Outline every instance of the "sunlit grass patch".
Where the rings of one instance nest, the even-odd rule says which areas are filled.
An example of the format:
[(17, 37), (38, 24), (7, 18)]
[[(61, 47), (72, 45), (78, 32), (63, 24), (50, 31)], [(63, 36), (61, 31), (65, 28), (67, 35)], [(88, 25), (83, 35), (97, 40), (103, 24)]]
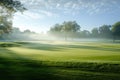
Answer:
[(36, 60), (49, 61), (68, 61), (79, 62), (83, 61), (92, 62), (120, 62), (120, 55), (119, 53), (120, 49), (120, 45), (116, 45), (109, 43), (111, 44), (106, 43), (108, 44), (103, 43), (99, 44), (100, 43), (81, 43), (81, 42), (78, 44), (77, 45), (78, 41), (75, 45), (75, 41), (74, 43), (70, 42), (68, 43), (70, 44), (63, 44), (64, 42), (62, 43), (61, 41), (59, 44), (48, 42), (44, 43), (46, 42), (41, 43), (43, 42), (35, 43), (34, 42), (27, 44), (22, 44), (25, 46), (17, 47), (6, 48), (9, 50), (15, 53), (28, 58)]
[[(5, 45), (3, 44), (8, 44), (9, 46), (4, 47), (0, 47), (0, 71), (3, 73), (0, 75), (0, 79), (5, 80), (11, 79), (16, 80), (116, 80), (120, 79), (120, 75), (119, 77), (120, 71), (120, 52), (119, 54), (120, 48), (120, 44), (108, 43), (84, 42), (66, 42), (68, 43), (57, 41), (53, 42), (49, 41), (45, 42), (41, 41), (43, 42), (8, 42), (0, 43), (0, 44)], [(9, 44), (18, 44), (13, 46), (12, 46)], [(21, 46), (16, 46), (19, 45)]]

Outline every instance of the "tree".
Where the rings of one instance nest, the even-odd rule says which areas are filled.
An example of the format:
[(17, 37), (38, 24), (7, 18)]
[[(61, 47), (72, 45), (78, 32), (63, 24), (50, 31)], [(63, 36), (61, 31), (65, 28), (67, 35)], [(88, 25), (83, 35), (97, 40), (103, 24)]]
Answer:
[(3, 30), (0, 30), (0, 37), (1, 39), (3, 32), (4, 34)]
[(11, 29), (12, 25), (12, 21), (9, 21), (7, 15), (4, 17), (5, 16), (0, 16), (0, 30), (3, 30), (4, 34), (5, 33), (11, 32), (10, 31), (12, 28)]
[(115, 42), (116, 37), (120, 37), (120, 21), (118, 22), (117, 22), (113, 25), (111, 31), (112, 29), (113, 39)]
[(90, 37), (90, 32), (88, 30), (84, 30), (80, 32), (81, 37), (86, 38)]
[(63, 36), (63, 32), (64, 34), (65, 39), (66, 41), (69, 34), (69, 37), (74, 37), (72, 35), (77, 32), (80, 31), (80, 26), (75, 22), (77, 21), (69, 21), (67, 22), (65, 21), (61, 24), (56, 24), (52, 27), (50, 29), (49, 33), (51, 33), (58, 36)]
[(99, 27), (99, 31), (100, 37), (105, 38), (109, 38), (111, 34), (111, 29), (110, 31), (111, 25), (103, 25)]
[(56, 24), (50, 28), (49, 33), (50, 34), (51, 34), (57, 37), (61, 37), (62, 35), (61, 31), (62, 29), (62, 25), (58, 24)]
[(13, 14), (18, 11), (22, 12), (27, 9), (23, 6), (24, 5), (20, 3), (22, 2), (15, 0), (0, 0), (0, 30), (3, 30), (4, 33), (9, 33), (12, 29), (12, 24)]
[(21, 2), (17, 0), (0, 0), (0, 4), (5, 10), (5, 7), (8, 11), (9, 12), (17, 12), (18, 11), (22, 12), (26, 9), (23, 5), (22, 3), (21, 5)]
[(23, 33), (26, 34), (31, 34), (33, 32), (28, 29), (26, 31), (25, 29)]
[(63, 22), (63, 26), (62, 30), (66, 32), (76, 32), (80, 30), (80, 26), (75, 22), (77, 21), (70, 21), (66, 22)]
[[(70, 21), (66, 22), (63, 22), (62, 32), (66, 33), (65, 34), (65, 40), (67, 40), (67, 38), (68, 34), (72, 33), (73, 34), (79, 31), (80, 31), (80, 25), (77, 24), (76, 21)], [(73, 37), (72, 35), (71, 37)]]
[(61, 32), (62, 27), (63, 26), (59, 24), (55, 24), (50, 30), (52, 32)]
[(97, 38), (99, 36), (99, 32), (98, 28), (93, 28), (91, 32), (92, 32), (92, 37)]

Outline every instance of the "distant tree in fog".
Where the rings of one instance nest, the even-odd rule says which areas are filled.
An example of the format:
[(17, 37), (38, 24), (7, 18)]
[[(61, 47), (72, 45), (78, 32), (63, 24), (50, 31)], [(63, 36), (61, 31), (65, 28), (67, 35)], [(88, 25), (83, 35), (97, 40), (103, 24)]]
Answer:
[(76, 21), (70, 21), (66, 22), (67, 21), (63, 22), (63, 25), (62, 30), (65, 32), (76, 32), (80, 31), (80, 25), (77, 24)]
[(103, 38), (109, 38), (111, 35), (111, 29), (110, 31), (111, 25), (103, 25), (99, 27), (99, 33), (100, 35), (99, 36)]
[(99, 37), (99, 32), (98, 28), (93, 28), (91, 31), (91, 33), (92, 37), (96, 38)]
[(84, 30), (80, 32), (81, 36), (81, 37), (85, 38), (89, 38), (90, 36), (90, 32), (88, 30)]
[[(65, 39), (66, 40), (68, 36), (69, 36), (77, 32), (80, 31), (80, 25), (77, 24), (76, 21), (66, 21), (68, 22), (65, 21), (61, 24), (56, 24), (52, 27), (51, 27), (49, 32), (54, 33), (52, 34), (56, 35), (56, 33), (64, 35)], [(72, 37), (73, 36), (71, 36), (71, 37)]]
[[(63, 23), (62, 32), (66, 33), (65, 34), (65, 40), (66, 40), (68, 36), (73, 34), (79, 31), (80, 31), (80, 25), (75, 22), (77, 21), (67, 21), (69, 22), (64, 21)], [(74, 36), (69, 36), (72, 37)]]
[(56, 24), (52, 27), (51, 27), (50, 31), (53, 32), (61, 32), (62, 28), (62, 25), (58, 24)]
[(115, 40), (117, 36), (118, 37), (120, 38), (120, 21), (118, 22), (116, 22), (112, 27), (112, 32), (114, 41)]

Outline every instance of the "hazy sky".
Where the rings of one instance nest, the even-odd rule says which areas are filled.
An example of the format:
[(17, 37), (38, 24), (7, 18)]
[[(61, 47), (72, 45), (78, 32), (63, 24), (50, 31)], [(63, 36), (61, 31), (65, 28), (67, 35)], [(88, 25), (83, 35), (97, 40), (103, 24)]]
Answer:
[(13, 22), (14, 22), (13, 26), (15, 27), (19, 27), (21, 30), (28, 29), (41, 33), (40, 32), (44, 31), (42, 32), (48, 31), (50, 27), (57, 23), (61, 23), (64, 21), (74, 21), (74, 20), (80, 25), (82, 30), (84, 29), (89, 30), (90, 30), (94, 27), (98, 27), (104, 24), (111, 24), (111, 25), (118, 21), (120, 21), (120, 0), (20, 0), (25, 6), (28, 10), (23, 13), (24, 14), (18, 13), (17, 12), (14, 16), (14, 18)]

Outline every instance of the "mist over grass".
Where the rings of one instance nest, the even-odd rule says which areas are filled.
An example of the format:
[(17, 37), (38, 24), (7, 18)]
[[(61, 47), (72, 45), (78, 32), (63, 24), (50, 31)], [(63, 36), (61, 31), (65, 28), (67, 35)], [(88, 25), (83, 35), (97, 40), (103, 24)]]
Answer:
[[(103, 0), (95, 2), (95, 0), (55, 0), (0, 0), (0, 80), (58, 80), (120, 80), (120, 21), (113, 24), (114, 20), (119, 20), (118, 15), (114, 16), (114, 19), (111, 19), (110, 15), (114, 13), (119, 13), (116, 7), (119, 7), (119, 1), (113, 1)], [(38, 31), (44, 31), (49, 30), (44, 33)], [(20, 15), (19, 11), (23, 13), (25, 14)], [(83, 26), (85, 30), (81, 30)], [(62, 20), (71, 20), (69, 21), (64, 21)], [(106, 23), (110, 23), (107, 26)], [(77, 23), (77, 21), (80, 22), (82, 23)], [(59, 23), (55, 24), (57, 21)], [(25, 28), (29, 27), (29, 29)], [(37, 33), (33, 31), (39, 32)], [(61, 21), (64, 22), (60, 23)], [(106, 13), (109, 12), (109, 14)]]
[(120, 47), (119, 40), (116, 40), (114, 43), (112, 38), (103, 38), (83, 37), (69, 36), (68, 34), (67, 38), (65, 35), (60, 36), (54, 35), (47, 33), (46, 34), (42, 33), (35, 33), (28, 30), (27, 30), (23, 32), (18, 31), (11, 34), (4, 34), (0, 39), (0, 71), (3, 73), (0, 75), (0, 79), (5, 80), (10, 80), (8, 79), (17, 80), (119, 80), (120, 78), (119, 73), (120, 75), (120, 56), (119, 51), (120, 53)]

